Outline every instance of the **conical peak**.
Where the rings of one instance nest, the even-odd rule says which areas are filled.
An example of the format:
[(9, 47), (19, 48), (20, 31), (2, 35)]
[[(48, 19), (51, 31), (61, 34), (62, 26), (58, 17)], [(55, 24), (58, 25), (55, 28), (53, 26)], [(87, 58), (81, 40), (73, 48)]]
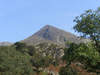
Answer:
[(54, 26), (51, 25), (45, 25), (44, 28), (50, 28)]
[(56, 30), (61, 30), (61, 29), (54, 27), (56, 26), (50, 25), (46, 25), (42, 28), (40, 29), (47, 30), (53, 30), (51, 29)]
[(50, 27), (52, 25), (45, 25), (45, 27)]
[(37, 43), (49, 42), (53, 42), (59, 44), (65, 44), (66, 41), (77, 42), (77, 36), (76, 36), (73, 34), (69, 32), (67, 32), (61, 29), (55, 27), (55, 26), (50, 25), (46, 25), (37, 32), (35, 34), (24, 40), (24, 42), (32, 44), (34, 43), (38, 44)]

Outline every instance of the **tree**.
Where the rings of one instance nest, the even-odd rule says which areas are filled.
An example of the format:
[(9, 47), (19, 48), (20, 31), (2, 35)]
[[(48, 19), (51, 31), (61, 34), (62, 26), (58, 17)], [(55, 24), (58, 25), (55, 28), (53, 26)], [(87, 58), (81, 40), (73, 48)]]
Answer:
[(33, 74), (34, 75), (34, 73), (32, 65), (30, 62), (30, 56), (28, 55), (26, 55), (22, 53), (21, 52), (16, 50), (15, 47), (11, 46), (13, 47), (8, 46), (10, 47), (0, 47), (0, 75), (32, 75)]
[(26, 44), (21, 42), (16, 42), (14, 45), (16, 49), (17, 50), (23, 53), (28, 52), (28, 49)]
[(88, 38), (94, 41), (95, 43), (95, 45), (98, 49), (100, 45), (100, 8), (98, 8), (98, 9), (94, 11), (90, 9), (91, 10), (88, 10), (84, 13), (77, 17), (75, 17), (77, 18), (73, 21), (77, 23), (76, 24), (74, 27), (74, 28), (77, 32), (81, 33), (83, 37)]
[(71, 67), (62, 67), (60, 70), (59, 75), (78, 75), (77, 71)]
[(67, 66), (69, 66), (73, 60), (75, 60), (77, 54), (75, 54), (75, 50), (73, 50), (77, 48), (77, 45), (73, 43), (69, 45), (71, 46), (67, 49), (66, 47), (64, 51), (63, 61), (64, 59), (67, 63)]
[(37, 52), (34, 50), (36, 50), (34, 46), (27, 46), (28, 52), (29, 55), (32, 56)]
[(90, 42), (86, 44), (83, 43), (79, 44), (74, 44), (72, 43), (68, 49), (65, 49), (64, 56), (63, 55), (63, 60), (66, 60), (67, 64), (66, 68), (67, 67), (69, 67), (72, 61), (73, 62), (77, 62), (77, 61), (83, 64), (85, 68), (89, 71), (93, 72), (97, 72), (97, 70), (100, 70), (100, 54), (99, 53), (95, 48), (94, 44), (91, 42)]

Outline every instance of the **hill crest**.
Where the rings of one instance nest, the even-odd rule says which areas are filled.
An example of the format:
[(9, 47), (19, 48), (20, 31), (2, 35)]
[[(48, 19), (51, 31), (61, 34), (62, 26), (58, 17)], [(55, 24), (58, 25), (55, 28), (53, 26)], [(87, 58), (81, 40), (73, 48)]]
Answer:
[(76, 35), (73, 34), (69, 32), (67, 32), (63, 30), (50, 25), (47, 25), (42, 28), (37, 32), (36, 33), (22, 41), (25, 42), (23, 43), (29, 44), (29, 45), (42, 43), (46, 42), (49, 43), (47, 42), (52, 43), (60, 44), (64, 45), (66, 43), (64, 42), (70, 41), (75, 43), (79, 42), (79, 40)]

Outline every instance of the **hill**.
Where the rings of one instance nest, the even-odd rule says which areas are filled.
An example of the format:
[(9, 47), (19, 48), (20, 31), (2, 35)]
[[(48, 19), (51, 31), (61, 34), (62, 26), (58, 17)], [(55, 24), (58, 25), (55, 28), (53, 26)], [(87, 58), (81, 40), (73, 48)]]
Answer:
[(64, 45), (66, 41), (67, 42), (70, 41), (71, 42), (78, 43), (83, 41), (81, 40), (75, 35), (69, 32), (67, 32), (61, 29), (59, 29), (50, 25), (47, 25), (42, 28), (37, 32), (31, 36), (23, 40), (23, 42), (29, 45), (37, 44), (42, 43), (43, 43), (47, 42), (48, 44), (48, 42), (51, 43), (59, 44)]
[(9, 46), (13, 44), (9, 42), (0, 42), (0, 46)]

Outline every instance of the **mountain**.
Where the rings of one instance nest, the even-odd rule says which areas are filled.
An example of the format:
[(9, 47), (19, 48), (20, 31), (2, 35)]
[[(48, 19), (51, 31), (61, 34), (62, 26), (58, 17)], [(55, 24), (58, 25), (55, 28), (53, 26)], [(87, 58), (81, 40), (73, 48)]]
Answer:
[(0, 46), (9, 46), (13, 44), (9, 42), (0, 42)]
[(46, 43), (50, 42), (48, 43), (54, 43), (64, 45), (66, 41), (67, 42), (70, 41), (71, 42), (78, 43), (82, 41), (83, 40), (81, 40), (75, 35), (69, 32), (67, 32), (61, 29), (59, 29), (50, 25), (47, 25), (42, 28), (37, 32), (31, 36), (22, 41), (23, 42), (29, 45), (37, 44), (42, 43), (48, 42)]

